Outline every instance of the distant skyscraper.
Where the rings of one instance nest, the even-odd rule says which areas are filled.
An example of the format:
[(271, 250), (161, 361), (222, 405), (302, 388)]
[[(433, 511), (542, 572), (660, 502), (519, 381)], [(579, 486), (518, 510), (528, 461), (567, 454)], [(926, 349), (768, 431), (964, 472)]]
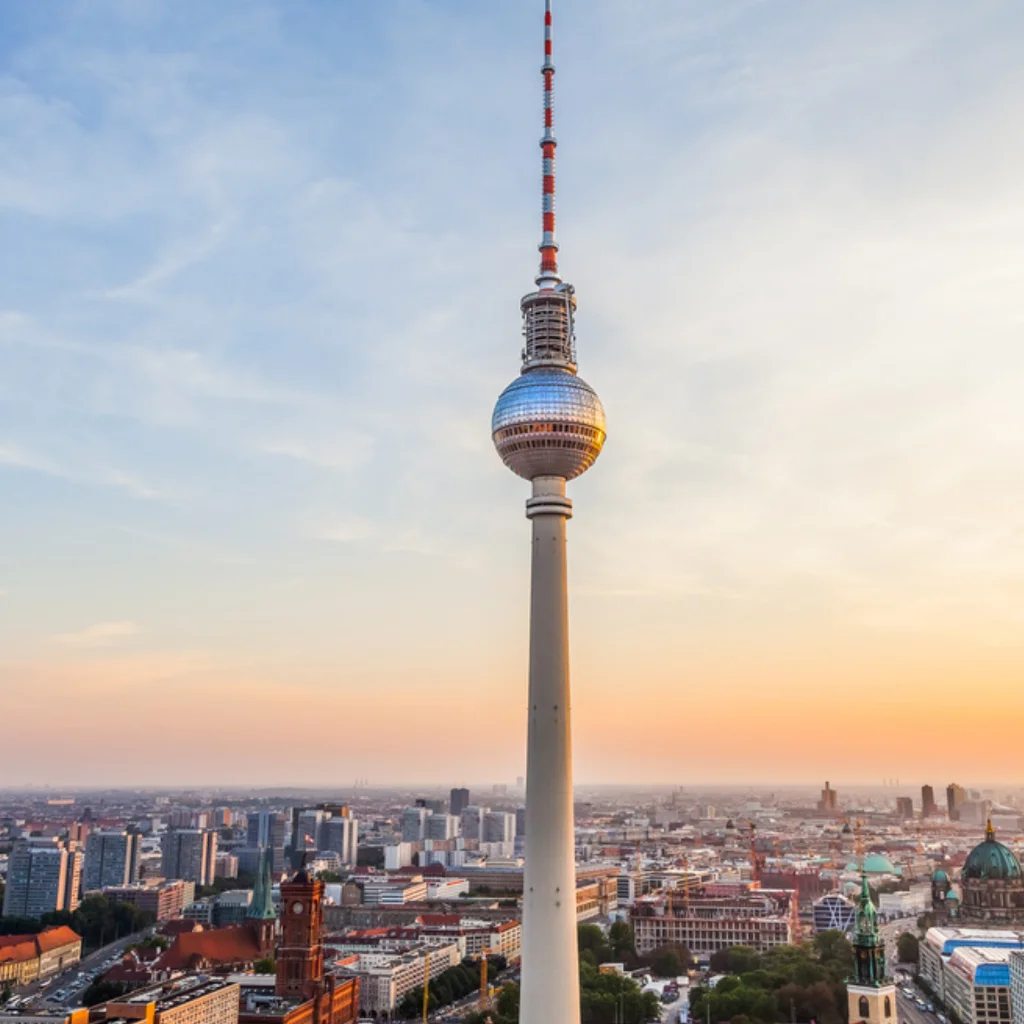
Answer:
[(463, 809), (461, 816), (461, 833), (463, 838), (480, 840), (483, 835), (483, 824), (484, 816), (490, 809), (477, 805), (469, 805)]
[(247, 845), (251, 848), (266, 848), (271, 850), (272, 855), (271, 870), (276, 875), (284, 870), (284, 854), (286, 838), (287, 811), (268, 811), (250, 812), (247, 818)]
[(4, 916), (39, 918), (45, 913), (63, 910), (72, 911), (78, 907), (81, 869), (81, 852), (74, 843), (71, 849), (55, 839), (33, 839), (16, 842), (9, 856), (3, 911)]
[(911, 797), (898, 797), (896, 801), (896, 811), (898, 816), (905, 820), (914, 818), (913, 802)]
[(934, 795), (934, 788), (930, 785), (923, 785), (921, 790), (922, 800), (922, 817), (926, 818), (935, 816), (938, 810)]
[(318, 809), (303, 809), (297, 816), (297, 826), (292, 841), (292, 849), (298, 851), (303, 851), (309, 848), (318, 849), (320, 842), (320, 830), (325, 818), (325, 812)]
[(486, 814), (484, 820), (484, 832), (482, 838), (484, 842), (504, 843), (514, 841), (516, 830), (516, 817), (514, 813), (493, 811)]
[(423, 808), (428, 810), (432, 813), (441, 813), (445, 810), (443, 800), (435, 798), (417, 798), (414, 805), (419, 808)]
[(449, 813), (456, 815), (461, 815), (462, 810), (470, 804), (470, 791), (466, 788), (453, 788), (450, 793)]
[(97, 830), (90, 833), (85, 844), (84, 883), (85, 891), (97, 890), (110, 886), (121, 886), (139, 881), (139, 835), (127, 831)]
[(345, 867), (356, 867), (358, 847), (358, 820), (350, 816), (346, 817), (333, 817), (323, 822), (320, 832), (321, 836), (319, 848), (326, 851), (333, 851), (338, 853)]
[(428, 817), (425, 824), (425, 838), (435, 840), (445, 840), (454, 838), (459, 835), (460, 818), (454, 814), (436, 813)]
[(821, 792), (818, 807), (819, 811), (826, 813), (834, 813), (838, 808), (838, 795), (836, 791), (831, 788), (830, 783), (826, 780), (825, 787)]
[(960, 807), (965, 801), (967, 797), (967, 792), (965, 788), (955, 783), (951, 783), (946, 789), (948, 817), (952, 821), (959, 820), (960, 816)]
[(200, 885), (212, 884), (215, 874), (217, 843), (217, 832), (198, 829), (171, 830), (164, 834), (161, 844), (162, 860), (162, 872), (165, 878), (190, 881)]
[(518, 807), (515, 812), (516, 828), (516, 836), (524, 836), (526, 833), (526, 809), (524, 805), (523, 807)]
[(422, 840), (426, 837), (426, 822), (431, 812), (421, 806), (405, 808), (402, 817), (402, 829), (401, 834), (403, 842), (414, 842)]

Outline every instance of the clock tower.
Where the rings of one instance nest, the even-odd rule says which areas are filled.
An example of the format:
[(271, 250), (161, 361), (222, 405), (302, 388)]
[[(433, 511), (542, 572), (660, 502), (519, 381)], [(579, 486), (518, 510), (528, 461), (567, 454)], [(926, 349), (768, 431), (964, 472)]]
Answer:
[(280, 997), (306, 999), (312, 996), (323, 979), (324, 957), (322, 942), (322, 910), (324, 883), (311, 877), (304, 867), (291, 879), (280, 884), (280, 927), (281, 937), (277, 952), (275, 993)]

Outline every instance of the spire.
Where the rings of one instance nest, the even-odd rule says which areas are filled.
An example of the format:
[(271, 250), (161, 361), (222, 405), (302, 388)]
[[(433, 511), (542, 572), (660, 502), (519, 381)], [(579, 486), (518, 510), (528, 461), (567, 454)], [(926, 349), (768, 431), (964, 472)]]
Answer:
[(986, 829), (986, 841), (995, 841), (995, 832), (990, 815), (987, 820)]
[(552, 0), (545, 0), (544, 31), (544, 62), (542, 66), (544, 106), (544, 132), (540, 142), (542, 153), (542, 239), (539, 249), (541, 254), (540, 273), (535, 281), (540, 289), (552, 289), (560, 283), (557, 264), (557, 244), (555, 240), (555, 151), (557, 143), (553, 133), (553, 80), (555, 68), (553, 62), (553, 37)]
[(251, 919), (266, 920), (276, 919), (277, 915), (273, 905), (272, 886), (272, 880), (270, 868), (270, 851), (267, 847), (260, 851), (258, 870), (253, 892), (253, 897), (246, 916)]

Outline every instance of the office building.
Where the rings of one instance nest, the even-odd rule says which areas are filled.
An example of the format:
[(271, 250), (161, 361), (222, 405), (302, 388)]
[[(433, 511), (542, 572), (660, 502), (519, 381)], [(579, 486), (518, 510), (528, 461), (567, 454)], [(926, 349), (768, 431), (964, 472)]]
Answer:
[(947, 812), (950, 821), (955, 821), (960, 819), (960, 806), (967, 798), (967, 792), (965, 788), (955, 783), (951, 783), (946, 789), (947, 805)]
[(914, 816), (913, 802), (911, 797), (898, 797), (896, 800), (896, 815), (904, 820), (911, 820)]
[(458, 966), (462, 957), (457, 942), (443, 944), (414, 944), (400, 951), (363, 952), (344, 956), (339, 960), (340, 973), (358, 980), (362, 1016), (389, 1017), (408, 993), (423, 986), (426, 978), (433, 980), (449, 969)]
[(269, 848), (272, 853), (272, 872), (276, 875), (285, 870), (285, 860), (284, 856), (288, 816), (286, 811), (268, 811), (250, 812), (247, 817), (247, 845), (248, 849)]
[(363, 884), (363, 905), (400, 905), (413, 902), (424, 902), (427, 898), (428, 886), (422, 875), (403, 878), (370, 877)]
[(425, 809), (430, 813), (443, 813), (445, 810), (444, 801), (437, 798), (417, 798), (414, 802), (414, 806)]
[(515, 813), (490, 811), (484, 816), (482, 841), (490, 843), (510, 843), (514, 841), (516, 832), (516, 818)]
[(223, 978), (211, 978), (200, 975), (181, 978), (134, 991), (122, 996), (118, 996), (99, 1007), (95, 1019), (102, 1024), (141, 1022), (145, 1024), (238, 1024), (240, 985)]
[(217, 833), (209, 830), (195, 829), (175, 829), (164, 834), (161, 841), (162, 863), (162, 872), (165, 878), (191, 881), (199, 885), (211, 885), (214, 879), (217, 848)]
[(457, 837), (459, 833), (460, 819), (455, 814), (434, 813), (425, 821), (425, 839), (436, 840), (448, 840)]
[(1024, 951), (1015, 950), (1010, 953), (1008, 961), (1008, 967), (1011, 1001), (1011, 1014), (1014, 1024), (1021, 1024), (1024, 1020)]
[(3, 910), (3, 916), (18, 916), (38, 919), (45, 913), (64, 910), (72, 911), (77, 908), (79, 900), (82, 854), (76, 843), (63, 843), (55, 839), (31, 838), (15, 842), (9, 856)]
[(834, 814), (838, 809), (838, 795), (836, 791), (831, 788), (830, 783), (826, 780), (825, 789), (821, 790), (818, 805), (818, 811), (827, 814)]
[(515, 831), (516, 837), (525, 836), (526, 832), (526, 809), (524, 805), (516, 809), (515, 814)]
[(239, 867), (239, 861), (238, 857), (227, 852), (218, 852), (215, 858), (215, 877), (222, 878), (229, 878), (234, 879), (238, 877)]
[(181, 917), (185, 906), (194, 902), (195, 883), (190, 881), (172, 880), (162, 882), (156, 885), (135, 885), (109, 888), (103, 892), (111, 901), (129, 903), (141, 910), (152, 914), (157, 921), (162, 921)]
[(133, 884), (139, 880), (140, 835), (131, 831), (96, 830), (90, 833), (86, 841), (83, 875), (85, 891), (96, 891), (107, 887)]
[(922, 799), (922, 818), (935, 817), (938, 813), (938, 807), (935, 800), (934, 793), (934, 788), (930, 785), (923, 785), (921, 793)]
[(293, 850), (301, 851), (320, 849), (320, 830), (323, 823), (326, 819), (326, 813), (319, 809), (301, 809), (295, 819), (295, 827), (292, 844)]
[(332, 817), (323, 822), (320, 831), (320, 843), (318, 849), (335, 852), (339, 855), (342, 865), (349, 868), (355, 867), (357, 863), (358, 845), (358, 820), (350, 816), (344, 817)]
[(460, 817), (460, 831), (463, 838), (480, 840), (483, 836), (483, 824), (485, 815), (490, 809), (477, 805), (468, 805), (462, 811)]
[(450, 793), (449, 809), (449, 813), (456, 816), (460, 815), (465, 807), (469, 806), (470, 802), (470, 791), (466, 788), (453, 788)]
[(856, 920), (856, 907), (851, 901), (840, 894), (835, 892), (826, 894), (812, 904), (813, 924), (815, 932), (831, 930), (837, 930), (848, 934), (852, 933)]
[(629, 914), (629, 922), (634, 930), (637, 952), (643, 956), (662, 946), (686, 946), (697, 958), (707, 958), (713, 953), (734, 945), (750, 946), (759, 952), (791, 943), (792, 907), (793, 892), (784, 890), (748, 889), (741, 886), (717, 886), (711, 885), (691, 894), (688, 902), (662, 895), (647, 896), (636, 900)]
[(424, 807), (415, 806), (404, 809), (402, 816), (401, 835), (402, 842), (415, 842), (422, 841), (426, 836), (426, 821), (431, 812)]

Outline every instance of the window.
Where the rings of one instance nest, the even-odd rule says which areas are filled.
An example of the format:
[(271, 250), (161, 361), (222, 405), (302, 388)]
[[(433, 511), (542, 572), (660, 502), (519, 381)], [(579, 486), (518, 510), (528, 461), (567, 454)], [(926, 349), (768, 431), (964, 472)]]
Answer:
[(891, 1001), (889, 996), (886, 996), (884, 1000), (884, 1014), (886, 1018), (892, 1017), (891, 1006)]
[(858, 1009), (858, 1013), (862, 1019), (866, 1020), (870, 1017), (869, 1003), (866, 996), (861, 996), (859, 1000)]

